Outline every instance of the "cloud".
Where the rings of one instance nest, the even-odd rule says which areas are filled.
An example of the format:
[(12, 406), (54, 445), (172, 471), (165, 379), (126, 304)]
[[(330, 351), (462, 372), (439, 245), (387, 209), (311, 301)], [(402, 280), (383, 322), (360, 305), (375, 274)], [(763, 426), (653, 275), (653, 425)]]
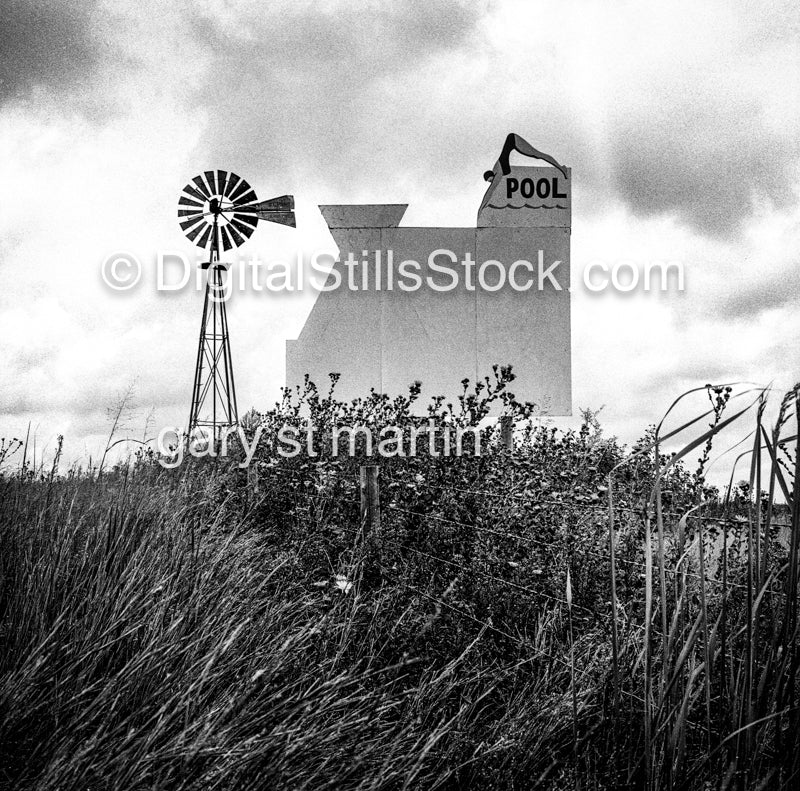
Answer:
[(368, 7), (354, 2), (296, 3), (204, 2), (189, 15), (143, 0), (134, 6), (107, 8), (61, 0), (43, 13), (32, 4), (15, 1), (7, 13), (1, 101), (30, 96), (38, 90), (65, 94), (91, 117), (131, 98), (119, 96), (124, 84), (139, 95), (169, 93), (176, 103), (205, 116), (196, 151), (199, 171), (211, 166), (231, 169), (275, 192), (315, 189), (335, 199), (399, 199), (391, 190), (434, 202), (446, 195), (465, 195), (459, 211), (471, 216), (482, 189), (481, 172), (491, 167), (507, 132), (516, 131), (572, 166), (587, 207), (622, 202), (638, 217), (671, 216), (696, 231), (717, 238), (736, 238), (760, 202), (783, 208), (797, 200), (791, 188), (799, 152), (793, 131), (800, 119), (800, 104), (786, 100), (787, 84), (799, 67), (789, 31), (800, 27), (800, 11), (788, 3), (755, 20), (744, 6), (727, 4), (588, 10), (574, 3), (543, 4), (534, 15), (526, 4), (444, 0)]
[(771, 130), (765, 120), (765, 109), (752, 97), (731, 96), (702, 84), (702, 76), (698, 75), (699, 86), (688, 95), (676, 96), (674, 92), (658, 93), (658, 102), (643, 99), (616, 121), (613, 151), (614, 182), (620, 197), (640, 216), (675, 215), (695, 230), (715, 236), (726, 237), (738, 233), (744, 221), (752, 215), (754, 202), (768, 201), (779, 209), (788, 206), (794, 199), (791, 164), (797, 159), (797, 148), (786, 135)]
[(59, 0), (45, 4), (37, 3), (32, 0), (11, 0), (3, 5), (3, 45), (0, 49), (0, 104), (15, 100), (25, 100), (37, 89), (60, 91), (79, 85), (98, 67), (98, 46), (93, 34), (92, 20), (97, 14), (97, 3), (80, 0)]
[(521, 3), (482, 4), (448, 1), (363, 9), (348, 3), (259, 7), (247, 2), (211, 7), (189, 20), (187, 37), (199, 39), (210, 59), (203, 78), (191, 90), (188, 100), (208, 113), (201, 146), (211, 162), (275, 185), (275, 192), (298, 185), (370, 200), (391, 188), (429, 200), (482, 188), (481, 173), (492, 165), (507, 132), (514, 130), (573, 166), (577, 184), (596, 207), (622, 201), (638, 217), (670, 216), (697, 232), (719, 239), (738, 237), (759, 202), (781, 209), (797, 200), (792, 188), (799, 151), (793, 131), (800, 119), (800, 105), (786, 101), (786, 85), (773, 73), (796, 74), (798, 63), (781, 31), (797, 25), (800, 13), (787, 6), (779, 12), (780, 23), (753, 22), (745, 8), (716, 3), (699, 9), (691, 4), (635, 12), (628, 6), (592, 13), (573, 3), (545, 4), (534, 14)]
[(800, 120), (800, 104), (789, 96), (793, 81), (796, 94), (800, 62), (796, 51), (778, 31), (799, 26), (800, 9), (784, 7), (770, 23), (756, 18), (742, 4), (677, 4), (618, 7), (617, 13), (603, 11), (575, 24), (561, 54), (565, 69), (577, 71), (563, 80), (564, 97), (574, 96), (579, 103), (569, 111), (584, 128), (575, 144), (575, 172), (596, 195), (600, 206), (621, 200), (639, 218), (671, 216), (693, 231), (719, 240), (738, 238), (760, 205), (782, 209), (795, 204), (796, 166), (800, 153), (794, 130)]
[[(385, 92), (384, 85), (404, 75), (410, 80), (437, 57), (457, 51), (475, 37), (485, 4), (442, 0), (375, 6), (368, 10), (353, 3), (259, 5), (240, 3), (219, 11), (215, 5), (203, 16), (192, 20), (190, 35), (199, 35), (211, 57), (206, 78), (193, 87), (192, 100), (203, 107), (209, 116), (201, 144), (212, 161), (246, 172), (252, 180), (259, 175), (280, 176), (306, 185), (322, 182), (338, 184), (348, 181), (357, 185), (389, 174), (389, 168), (415, 169), (414, 161), (392, 163), (398, 132), (421, 106), (412, 108), (402, 92)], [(422, 127), (416, 131), (418, 148), (424, 151), (430, 128)], [(436, 79), (432, 73), (424, 74), (424, 83)], [(436, 127), (435, 113), (429, 126)]]
[[(737, 3), (604, 6), (573, 2), (442, 2), (395, 3), (199, 1), (190, 12), (155, 0), (95, 5), (59, 0), (44, 13), (16, 1), (6, 11), (0, 107), (1, 167), (13, 195), (0, 218), (2, 265), (7, 276), (0, 314), (0, 357), (8, 370), (0, 388), (0, 420), (24, 427), (28, 416), (54, 416), (71, 436), (103, 434), (106, 406), (137, 375), (139, 401), (157, 406), (159, 424), (186, 419), (202, 297), (196, 293), (158, 299), (146, 288), (123, 297), (99, 290), (98, 263), (111, 251), (128, 249), (140, 255), (151, 282), (156, 248), (193, 249), (177, 227), (174, 208), (181, 186), (209, 167), (233, 170), (249, 180), (262, 198), (293, 191), (298, 199), (298, 229), (261, 228), (241, 253), (266, 259), (333, 244), (315, 204), (329, 202), (410, 201), (406, 224), (472, 225), (485, 184), (481, 173), (492, 165), (509, 130), (574, 168), (573, 273), (590, 259), (681, 260), (687, 264), (687, 293), (660, 301), (642, 294), (575, 296), (573, 307), (575, 405), (608, 403), (603, 418), (627, 440), (640, 434), (681, 389), (712, 379), (785, 377), (798, 366), (794, 347), (778, 345), (797, 328), (790, 312), (798, 220), (791, 184), (797, 183), (800, 55), (795, 44), (800, 14), (791, 2), (759, 16)], [(297, 336), (310, 300), (266, 299), (263, 295), (237, 301), (229, 312), (240, 409), (266, 406), (282, 383), (284, 339)], [(42, 212), (42, 196), (58, 210)]]
[(766, 311), (775, 310), (797, 305), (800, 298), (800, 288), (795, 275), (798, 266), (795, 265), (789, 269), (765, 279), (758, 279), (742, 288), (732, 291), (715, 304), (714, 314), (721, 319), (733, 321), (746, 321), (756, 318)]

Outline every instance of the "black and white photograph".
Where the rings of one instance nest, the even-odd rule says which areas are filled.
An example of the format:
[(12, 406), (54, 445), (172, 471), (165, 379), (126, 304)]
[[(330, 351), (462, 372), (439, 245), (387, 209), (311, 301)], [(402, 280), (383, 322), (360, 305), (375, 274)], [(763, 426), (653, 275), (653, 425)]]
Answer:
[(0, 0), (0, 791), (781, 791), (800, 788), (800, 5), (788, 2), (523, 0), (178, 0)]

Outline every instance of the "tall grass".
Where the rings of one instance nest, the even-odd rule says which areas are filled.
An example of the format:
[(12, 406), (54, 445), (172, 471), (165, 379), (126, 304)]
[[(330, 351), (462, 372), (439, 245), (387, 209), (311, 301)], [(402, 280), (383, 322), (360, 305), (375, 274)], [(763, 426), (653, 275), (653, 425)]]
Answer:
[[(800, 507), (798, 433), (782, 437), (792, 405), (800, 416), (797, 387), (785, 397), (770, 441), (762, 424), (767, 395), (763, 391), (757, 396), (749, 478), (751, 496), (746, 503), (746, 516), (731, 513), (731, 486), (717, 505), (718, 519), (706, 520), (696, 513), (710, 504), (706, 501), (689, 510), (679, 521), (675, 548), (670, 552), (664, 539), (660, 462), (651, 496), (657, 523), (657, 540), (653, 547), (649, 513), (645, 513), (645, 624), (641, 653), (644, 666), (642, 711), (645, 748), (642, 758), (644, 787), (790, 788), (800, 781), (800, 761), (795, 680), (798, 662), (797, 589), (798, 547), (797, 530)], [(701, 469), (707, 460), (712, 438), (725, 426), (743, 417), (748, 406), (722, 420), (727, 398), (718, 397), (712, 408), (713, 418), (707, 431), (670, 458), (670, 466), (706, 442)], [(770, 554), (775, 552), (776, 514), (791, 517), (791, 542), (784, 560), (769, 564)], [(711, 580), (707, 568), (709, 551), (717, 551), (717, 541), (709, 546), (708, 524), (714, 532), (717, 521), (722, 525), (722, 546), (717, 559), (722, 577)], [(769, 492), (761, 492), (764, 450), (770, 452)], [(791, 495), (785, 481), (786, 461), (778, 457), (781, 450), (793, 464)], [(680, 568), (672, 595), (667, 594), (666, 570)], [(695, 537), (689, 549), (684, 548), (687, 521), (696, 521)], [(776, 479), (787, 496), (785, 506), (778, 506), (774, 499)], [(651, 557), (656, 552), (659, 596), (654, 605), (653, 589), (656, 578)], [(691, 750), (699, 732), (704, 733), (704, 751)], [(695, 560), (699, 573), (690, 585), (687, 570)], [(660, 612), (660, 633), (654, 633), (655, 608)], [(614, 506), (609, 489), (610, 524), (614, 523)], [(661, 673), (651, 670), (660, 653)], [(652, 446), (658, 460), (658, 429)], [(731, 543), (731, 525), (735, 525), (735, 540)], [(621, 672), (615, 657), (615, 675)], [(615, 560), (611, 553), (612, 581)], [(703, 710), (695, 705), (703, 698)], [(787, 451), (794, 444), (794, 455)]]
[[(664, 421), (630, 452), (588, 429), (560, 436), (546, 428), (523, 430), (513, 454), (498, 444), (473, 463), (423, 458), (383, 469), (381, 533), (364, 537), (359, 519), (357, 466), (320, 460), (260, 458), (257, 472), (208, 461), (165, 472), (142, 455), (137, 463), (96, 474), (5, 469), (0, 485), (0, 787), (17, 789), (104, 789), (762, 788), (793, 788), (800, 774), (797, 691), (798, 647), (797, 597), (800, 514), (799, 390), (786, 394), (771, 432), (764, 424), (765, 395), (710, 389), (711, 407), (669, 431)], [(716, 494), (703, 479), (714, 441), (752, 416), (755, 421), (746, 486)], [(699, 449), (698, 471), (690, 475), (682, 462)], [(335, 423), (337, 406), (329, 399), (320, 409)], [(468, 403), (478, 420), (484, 408)]]
[[(243, 520), (231, 523), (225, 503), (213, 500), (214, 478), (153, 487), (149, 481), (2, 481), (2, 638), (0, 744), (0, 784), (7, 788), (68, 789), (199, 788), (388, 788), (448, 786), (478, 761), (491, 764), (512, 731), (530, 753), (525, 763), (544, 773), (552, 761), (551, 744), (569, 745), (568, 673), (544, 668), (538, 676), (525, 678), (518, 673), (519, 658), (487, 668), (472, 638), (444, 661), (423, 664), (420, 659), (430, 626), (425, 612), (414, 611), (402, 589), (384, 588), (359, 597), (320, 583), (320, 575), (302, 559), (303, 546), (265, 536)], [(563, 713), (563, 722), (547, 720), (553, 709)]]

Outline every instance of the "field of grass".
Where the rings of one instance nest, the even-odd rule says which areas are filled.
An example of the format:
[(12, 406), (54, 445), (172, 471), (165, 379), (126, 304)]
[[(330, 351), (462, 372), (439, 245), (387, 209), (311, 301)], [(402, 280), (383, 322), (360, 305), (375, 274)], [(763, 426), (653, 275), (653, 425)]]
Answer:
[[(168, 789), (505, 789), (566, 788), (784, 789), (800, 784), (800, 729), (798, 725), (798, 525), (800, 514), (797, 388), (784, 398), (776, 426), (762, 424), (766, 393), (707, 387), (685, 397), (703, 399), (695, 420), (652, 428), (630, 449), (605, 436), (590, 413), (581, 431), (563, 432), (525, 422), (510, 451), (487, 426), (482, 457), (421, 456), (380, 460), (380, 524), (366, 524), (360, 517), (359, 468), (367, 458), (281, 457), (262, 446), (249, 470), (228, 459), (189, 459), (174, 470), (163, 469), (151, 451), (105, 471), (37, 469), (10, 454), (0, 476), (0, 788), (50, 791)], [(349, 405), (311, 389), (246, 423), (274, 433), (279, 425), (397, 425), (412, 422), (411, 397), (390, 402), (375, 395)], [(532, 410), (509, 395), (510, 373), (504, 371), (454, 408), (435, 402), (429, 416), (441, 424), (477, 425), (495, 402), (521, 426)], [(719, 435), (738, 438), (742, 482), (723, 492), (707, 485), (704, 473)]]

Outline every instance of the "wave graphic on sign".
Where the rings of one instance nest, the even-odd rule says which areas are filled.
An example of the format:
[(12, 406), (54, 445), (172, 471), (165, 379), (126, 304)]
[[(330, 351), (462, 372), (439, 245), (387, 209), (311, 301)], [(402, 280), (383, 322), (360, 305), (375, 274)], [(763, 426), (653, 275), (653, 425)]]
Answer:
[(488, 204), (487, 208), (502, 209), (511, 209), (516, 210), (524, 208), (533, 209), (543, 208), (546, 209), (566, 209), (567, 207), (563, 205), (531, 204), (526, 203), (520, 206), (516, 206), (509, 204), (498, 205), (492, 204)]

